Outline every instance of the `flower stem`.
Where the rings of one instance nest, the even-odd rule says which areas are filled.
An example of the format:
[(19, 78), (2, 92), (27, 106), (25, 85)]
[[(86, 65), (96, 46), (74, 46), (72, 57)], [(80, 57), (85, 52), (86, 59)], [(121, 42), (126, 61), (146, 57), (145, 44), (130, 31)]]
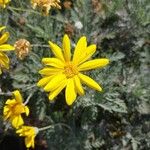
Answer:
[(29, 95), (24, 103), (25, 106), (29, 101), (33, 94), (34, 93), (30, 93), (30, 95)]
[(0, 92), (0, 96), (12, 96), (12, 93), (10, 92), (6, 93), (2, 92)]
[(71, 127), (70, 127), (67, 125), (63, 123), (56, 123), (58, 124), (50, 125), (45, 127), (39, 128), (39, 131), (43, 131), (54, 127), (56, 126), (60, 126), (60, 125), (65, 127), (72, 131)]

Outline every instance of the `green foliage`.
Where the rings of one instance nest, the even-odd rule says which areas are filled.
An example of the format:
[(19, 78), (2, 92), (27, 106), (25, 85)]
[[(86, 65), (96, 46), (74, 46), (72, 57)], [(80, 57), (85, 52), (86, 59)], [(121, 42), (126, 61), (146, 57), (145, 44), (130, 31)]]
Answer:
[[(50, 15), (46, 17), (31, 9), (30, 4), (26, 2), (14, 0), (9, 8), (1, 11), (0, 18), (0, 24), (6, 25), (11, 35), (10, 43), (14, 43), (18, 38), (25, 38), (29, 40), (33, 46), (31, 52), (27, 58), (22, 61), (18, 60), (15, 55), (10, 55), (11, 61), (11, 68), (9, 73), (4, 73), (0, 79), (0, 90), (7, 92), (17, 89), (21, 89), (26, 98), (32, 92), (33, 94), (30, 100), (29, 105), (31, 110), (31, 114), (29, 118), (29, 122), (33, 122), (35, 126), (42, 127), (50, 124), (54, 125), (51, 129), (47, 130), (42, 133), (42, 139), (47, 139), (48, 149), (65, 150), (74, 150), (78, 149), (93, 150), (104, 149), (115, 150), (125, 149), (142, 150), (146, 150), (150, 148), (150, 122), (149, 118), (150, 112), (149, 92), (150, 88), (149, 69), (149, 47), (150, 43), (149, 38), (149, 25), (150, 21), (149, 14), (149, 0), (112, 0), (98, 0), (101, 7), (96, 13), (91, 0), (80, 0), (72, 1), (73, 5), (71, 9), (63, 9), (59, 11), (52, 10)], [(62, 37), (66, 31), (65, 27), (69, 22), (73, 27), (73, 32), (70, 36), (72, 41), (72, 48), (81, 35), (86, 35), (89, 43), (93, 43), (97, 44), (97, 51), (93, 58), (106, 57), (110, 59), (110, 63), (108, 67), (93, 71), (89, 75), (99, 83), (100, 83), (104, 90), (100, 93), (85, 87), (86, 95), (78, 98), (73, 106), (69, 107), (65, 104), (64, 95), (64, 91), (58, 96), (54, 102), (49, 102), (46, 93), (35, 85), (40, 78), (38, 71), (42, 68), (41, 59), (52, 55), (47, 42), (51, 40), (61, 46)], [(9, 97), (3, 96), (0, 102), (0, 109), (2, 110), (4, 101)], [(78, 21), (84, 26), (80, 29), (74, 25)], [(20, 24), (22, 18), (24, 23)], [(14, 7), (19, 9), (14, 9)]]

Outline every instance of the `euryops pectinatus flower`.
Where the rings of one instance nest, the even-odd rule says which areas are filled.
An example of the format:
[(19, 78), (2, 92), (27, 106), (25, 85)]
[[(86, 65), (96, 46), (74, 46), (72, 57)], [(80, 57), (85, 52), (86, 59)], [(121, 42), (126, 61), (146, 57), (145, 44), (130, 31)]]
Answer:
[(7, 7), (5, 6), (12, 0), (0, 0), (0, 6), (3, 8)]
[(87, 85), (92, 88), (99, 91), (102, 91), (102, 88), (92, 79), (86, 75), (85, 75), (81, 72), (94, 69), (99, 68), (106, 66), (109, 62), (109, 60), (105, 58), (90, 60), (89, 60), (96, 50), (96, 45), (92, 44), (93, 45), (87, 46), (87, 44), (86, 37), (84, 36), (79, 39), (75, 48), (74, 53), (72, 60), (71, 59), (71, 47), (70, 40), (67, 35), (64, 35), (62, 47), (62, 49), (58, 46), (50, 41), (49, 40), (50, 47), (55, 57), (49, 58), (43, 58), (42, 61), (45, 65), (45, 68), (39, 71), (39, 72), (43, 77), (38, 83), (37, 85), (43, 87), (46, 92), (50, 92), (49, 95), (49, 100), (53, 100), (66, 86), (65, 93), (66, 101), (68, 105), (72, 105), (76, 98), (77, 94), (82, 95), (84, 95), (84, 90), (82, 86), (82, 83)]
[(4, 120), (7, 120), (11, 122), (13, 127), (17, 128), (24, 124), (24, 122), (21, 115), (23, 113), (25, 113), (27, 117), (29, 115), (29, 111), (28, 107), (23, 104), (23, 99), (19, 91), (17, 90), (13, 92), (14, 98), (12, 99), (8, 99), (5, 104), (3, 111)]
[[(5, 69), (3, 68), (8, 69), (9, 69), (9, 59), (5, 53), (3, 52), (7, 51), (14, 50), (14, 47), (9, 44), (6, 44), (7, 41), (9, 37), (9, 33), (8, 32), (4, 32), (4, 33), (0, 35), (0, 75), (2, 73), (2, 69)], [(5, 29), (7, 27), (3, 26), (1, 27), (0, 28), (0, 34), (1, 32), (1, 31)]]
[(25, 144), (27, 148), (31, 148), (30, 147), (34, 148), (34, 144), (35, 146), (34, 141), (34, 140), (36, 136), (38, 133), (38, 128), (37, 127), (27, 126), (23, 126), (15, 132), (18, 133), (19, 135), (20, 136), (25, 137)]

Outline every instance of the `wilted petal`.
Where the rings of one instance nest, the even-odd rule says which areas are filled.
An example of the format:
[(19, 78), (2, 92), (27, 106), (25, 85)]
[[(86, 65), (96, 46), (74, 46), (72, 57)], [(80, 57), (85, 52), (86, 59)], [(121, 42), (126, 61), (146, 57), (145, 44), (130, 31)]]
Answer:
[(21, 103), (23, 100), (21, 95), (19, 91), (17, 90), (13, 91), (15, 92), (11, 92), (14, 94), (16, 101)]

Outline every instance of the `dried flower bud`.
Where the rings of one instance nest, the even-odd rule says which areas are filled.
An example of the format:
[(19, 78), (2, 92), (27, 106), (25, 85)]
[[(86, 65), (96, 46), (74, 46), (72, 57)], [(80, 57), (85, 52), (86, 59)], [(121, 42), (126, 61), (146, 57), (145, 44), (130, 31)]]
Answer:
[(15, 45), (14, 45), (16, 52), (18, 58), (22, 60), (27, 56), (31, 49), (31, 45), (30, 42), (25, 39), (18, 39), (20, 40), (16, 41)]
[(69, 35), (69, 37), (72, 37), (74, 35), (74, 31), (75, 31), (74, 27), (71, 23), (67, 23), (66, 25), (65, 23), (64, 30), (67, 35)]
[(72, 4), (72, 2), (67, 0), (68, 1), (63, 2), (63, 4), (64, 8), (69, 9), (71, 8)]

